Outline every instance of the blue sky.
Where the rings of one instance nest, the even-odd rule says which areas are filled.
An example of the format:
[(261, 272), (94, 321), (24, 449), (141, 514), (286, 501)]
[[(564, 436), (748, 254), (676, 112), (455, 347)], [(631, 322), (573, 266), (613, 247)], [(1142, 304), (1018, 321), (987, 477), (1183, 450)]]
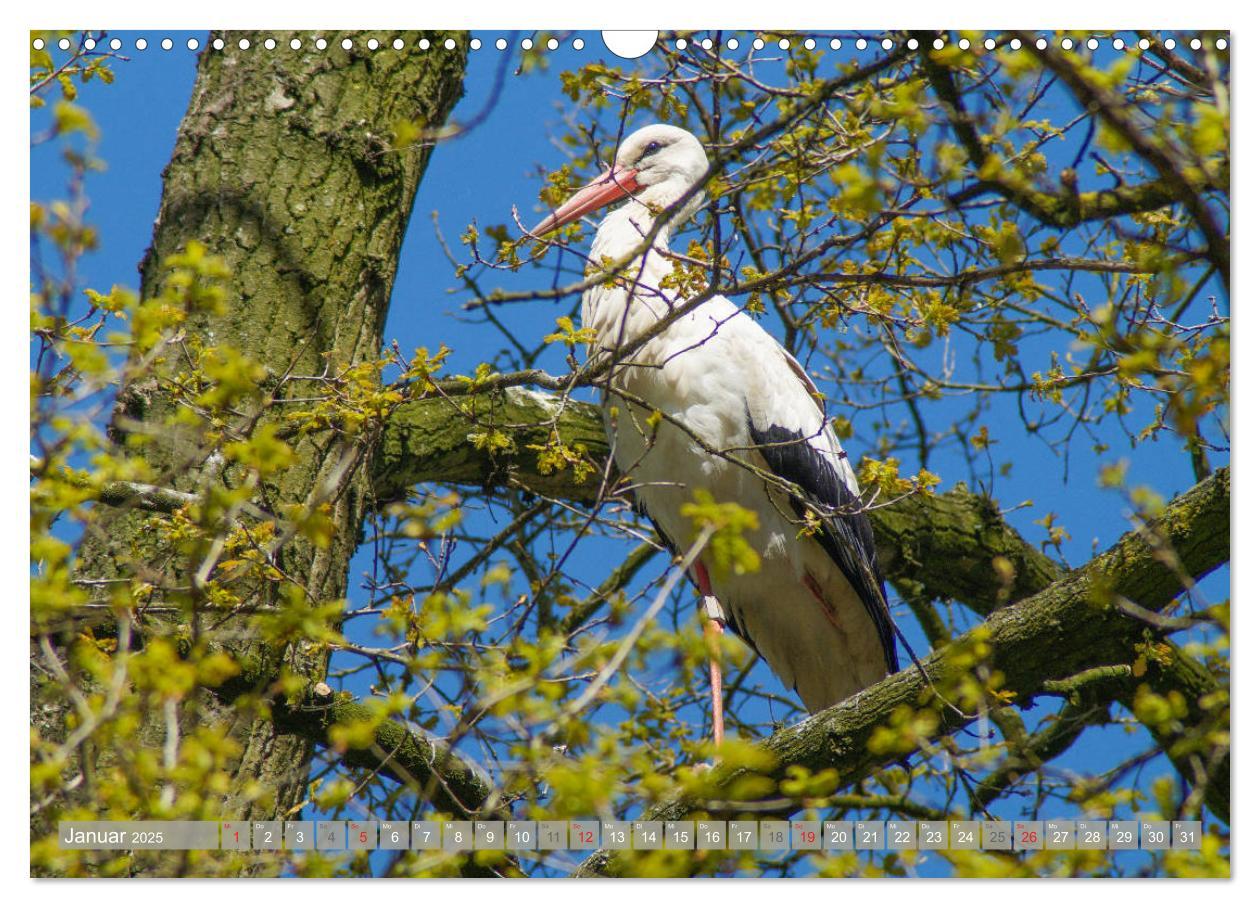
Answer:
[[(585, 33), (586, 53), (577, 54), (565, 42), (548, 73), (517, 77), (508, 72), (502, 93), (485, 122), (462, 138), (437, 148), (419, 191), (402, 254), (384, 341), (397, 340), (404, 351), (443, 342), (456, 350), (450, 365), (460, 372), (494, 356), (503, 340), (491, 329), (470, 319), (460, 308), (467, 294), (449, 291), (457, 282), (434, 234), (433, 213), (438, 211), (443, 232), (452, 246), (471, 220), (483, 225), (509, 222), (513, 204), (528, 223), (536, 203), (540, 167), (556, 168), (565, 158), (552, 142), (568, 100), (557, 91), (557, 72), (606, 53), (596, 33)], [(129, 61), (114, 64), (118, 78), (113, 86), (87, 85), (80, 95), (102, 129), (99, 151), (109, 170), (89, 180), (90, 218), (100, 228), (101, 247), (83, 261), (83, 285), (103, 290), (114, 284), (138, 286), (137, 266), (149, 242), (161, 189), (160, 174), (170, 155), (195, 74), (195, 55), (184, 48), (185, 33), (118, 33)], [(1012, 414), (997, 413), (991, 422), (1003, 456), (1017, 465), (996, 491), (1004, 508), (1032, 498), (1036, 506), (1012, 512), (1007, 518), (1032, 541), (1045, 538), (1045, 530), (1032, 522), (1052, 509), (1073, 537), (1063, 548), (1072, 565), (1087, 561), (1095, 544), (1106, 547), (1129, 527), (1117, 494), (1100, 492), (1093, 478), (1101, 461), (1122, 455), (1131, 459), (1130, 479), (1149, 484), (1170, 497), (1193, 483), (1187, 456), (1168, 445), (1147, 445), (1135, 451), (1114, 450), (1101, 459), (1079, 444), (1066, 482), (1061, 461), (1038, 441), (1028, 439)], [(499, 57), (491, 47), (498, 33), (481, 33), (483, 48), (471, 55), (465, 95), (454, 115), (466, 121), (482, 110), (493, 89)], [(502, 310), (501, 317), (528, 338), (539, 339), (567, 309), (545, 303)], [(1115, 762), (1115, 748), (1131, 749), (1133, 744), (1110, 732), (1093, 736), (1073, 752), (1074, 767), (1082, 771)], [(45, 151), (31, 158), (31, 193), (35, 200), (61, 195), (65, 174), (55, 155)], [(575, 572), (592, 581), (602, 579), (617, 552), (608, 544), (589, 547)], [(947, 488), (968, 478), (957, 456), (944, 455), (932, 465)], [(901, 609), (901, 624), (921, 650), (926, 649), (908, 613)], [(539, 272), (527, 272), (501, 282), (508, 287), (538, 279)], [(356, 577), (369, 566), (364, 557), (351, 568), (351, 601)], [(550, 354), (540, 365), (562, 371), (559, 354)], [(1223, 576), (1207, 586), (1213, 595), (1225, 595)], [(175, 50), (157, 50), (158, 38), (170, 34)], [(146, 34), (149, 50), (133, 51), (134, 39)]]

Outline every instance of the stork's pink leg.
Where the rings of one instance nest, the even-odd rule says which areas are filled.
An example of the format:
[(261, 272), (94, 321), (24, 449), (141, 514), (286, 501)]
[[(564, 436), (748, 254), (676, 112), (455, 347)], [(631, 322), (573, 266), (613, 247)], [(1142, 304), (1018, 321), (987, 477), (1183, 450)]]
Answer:
[(715, 744), (720, 748), (724, 737), (724, 712), (722, 678), (722, 672), (719, 657), (719, 641), (724, 629), (722, 621), (714, 616), (716, 600), (713, 595), (705, 567), (700, 561), (696, 561), (695, 566), (696, 579), (705, 603), (705, 638), (709, 656), (709, 672), (713, 721), (713, 732)]

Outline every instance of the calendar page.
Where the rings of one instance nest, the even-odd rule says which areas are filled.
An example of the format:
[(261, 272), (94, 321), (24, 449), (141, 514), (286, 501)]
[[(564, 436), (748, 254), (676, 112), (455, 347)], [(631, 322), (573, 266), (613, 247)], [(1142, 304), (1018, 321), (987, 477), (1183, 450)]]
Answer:
[(819, 6), (816, 29), (427, 29), (419, 7), (393, 28), (254, 30), (38, 30), (29, 32), (30, 876), (40, 878), (1139, 878), (1230, 877), (1231, 35), (1227, 30), (867, 29)]

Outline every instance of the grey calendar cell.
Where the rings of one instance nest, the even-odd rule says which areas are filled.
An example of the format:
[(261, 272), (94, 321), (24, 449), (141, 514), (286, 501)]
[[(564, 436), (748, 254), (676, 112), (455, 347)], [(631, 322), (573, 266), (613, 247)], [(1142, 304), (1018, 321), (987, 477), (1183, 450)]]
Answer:
[(1097, 821), (1077, 820), (1076, 825), (1076, 849), (1081, 850), (1105, 850), (1107, 845), (1107, 825), (1105, 821)]
[(725, 850), (727, 846), (727, 825), (725, 821), (705, 820), (696, 821), (696, 848), (704, 850)]
[(1021, 851), (1042, 850), (1046, 847), (1045, 842), (1045, 824), (1039, 820), (1032, 820), (1028, 821), (1014, 821), (1013, 840), (1014, 848)]
[(853, 823), (849, 821), (824, 821), (823, 826), (823, 848), (828, 851), (850, 851), (854, 849), (853, 830)]
[(346, 850), (346, 821), (316, 821), (316, 847), (320, 850)]
[(474, 848), (479, 851), (487, 850), (494, 851), (505, 849), (505, 825), (503, 821), (475, 821), (474, 826)]
[(980, 846), (980, 825), (978, 821), (950, 821), (950, 850), (978, 850)]
[(538, 830), (536, 821), (507, 821), (505, 834), (509, 851), (533, 851), (538, 849)]
[(569, 849), (575, 851), (592, 851), (599, 847), (599, 822), (593, 819), (579, 819), (569, 821)]
[(666, 821), (664, 825), (664, 849), (669, 850), (695, 850), (695, 821)]
[(411, 821), (410, 850), (425, 851), (436, 851), (441, 849), (441, 827), (438, 821)]
[(409, 824), (403, 821), (379, 821), (379, 847), (383, 850), (406, 850), (409, 846)]
[(791, 849), (796, 850), (822, 850), (822, 834), (821, 821), (794, 821), (791, 825)]
[(884, 821), (860, 820), (854, 822), (854, 836), (855, 848), (863, 850), (867, 849), (878, 850), (884, 850)]
[(918, 833), (919, 850), (946, 850), (949, 844), (949, 825), (947, 821), (920, 821)]
[(728, 850), (756, 850), (759, 846), (758, 825), (756, 821), (744, 821), (729, 821), (727, 828)]
[(473, 834), (471, 821), (443, 821), (442, 826), (442, 850), (449, 852), (460, 852), (473, 850)]
[(237, 821), (221, 821), (220, 826), (220, 849), (225, 850), (234, 850), (245, 851), (250, 850), (250, 825), (248, 821)]
[(1108, 826), (1109, 850), (1137, 850), (1139, 842), (1139, 825), (1137, 821), (1111, 821)]
[(916, 850), (918, 837), (917, 821), (891, 820), (886, 822), (886, 845), (889, 850)]
[(759, 825), (759, 834), (760, 850), (774, 852), (787, 850), (789, 846), (789, 825), (787, 821), (780, 821), (762, 820)]
[(313, 821), (285, 821), (284, 826), (284, 848), (291, 851), (308, 850), (314, 848), (315, 838), (315, 825)]
[(1200, 850), (1202, 843), (1202, 821), (1189, 821), (1177, 820), (1172, 822), (1172, 830), (1171, 834), (1172, 850), (1176, 851), (1183, 850)]
[(251, 825), (252, 846), (254, 850), (277, 850), (281, 848), (282, 842), (282, 824), (278, 821), (254, 821)]
[(614, 821), (604, 820), (601, 828), (602, 836), (602, 848), (615, 851), (630, 850), (633, 844), (633, 839), (631, 823), (627, 821)]
[(981, 825), (982, 850), (1000, 851), (1012, 850), (1013, 841), (1010, 821), (997, 820), (995, 821), (983, 821)]
[(1170, 823), (1166, 821), (1141, 821), (1141, 847), (1146, 850), (1169, 850), (1171, 837)]
[(369, 851), (378, 849), (378, 821), (350, 821), (348, 825), (348, 842), (350, 850)]
[(1045, 825), (1045, 844), (1046, 850), (1076, 850), (1076, 825), (1074, 821), (1066, 820), (1046, 820)]
[(568, 836), (568, 822), (564, 820), (538, 821), (538, 831), (539, 849), (544, 851), (553, 850), (565, 850), (569, 847)]
[(663, 823), (659, 821), (633, 821), (633, 849), (638, 850), (660, 850), (663, 846)]

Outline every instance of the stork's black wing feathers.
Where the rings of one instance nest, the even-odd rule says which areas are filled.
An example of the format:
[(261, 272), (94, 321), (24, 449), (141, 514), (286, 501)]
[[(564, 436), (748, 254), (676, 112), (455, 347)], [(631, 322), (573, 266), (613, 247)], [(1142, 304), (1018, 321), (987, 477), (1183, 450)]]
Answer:
[(857, 497), (853, 494), (823, 452), (811, 445), (801, 433), (772, 424), (763, 429), (757, 427), (750, 415), (747, 421), (751, 437), (773, 473), (798, 486), (808, 496), (806, 501), (792, 495), (791, 504), (798, 517), (803, 517), (808, 505), (832, 514), (824, 519), (819, 541), (831, 559), (841, 570), (861, 600), (879, 635), (887, 668), (890, 673), (898, 671), (893, 623), (884, 589), (884, 579), (877, 560), (873, 531)]

